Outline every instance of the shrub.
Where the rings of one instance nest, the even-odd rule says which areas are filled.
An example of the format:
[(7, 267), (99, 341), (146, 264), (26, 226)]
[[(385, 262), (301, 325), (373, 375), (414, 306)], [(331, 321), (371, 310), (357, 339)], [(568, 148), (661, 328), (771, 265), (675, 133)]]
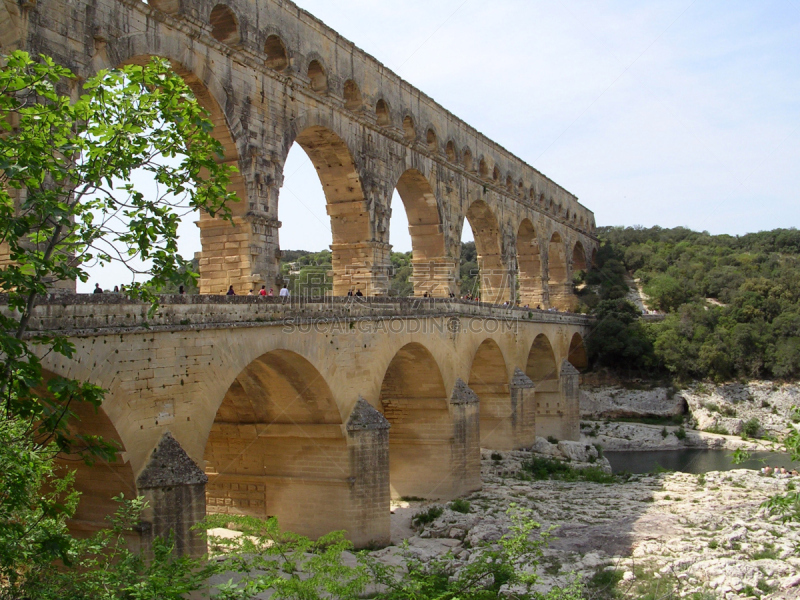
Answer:
[(756, 418), (752, 418), (743, 424), (741, 435), (742, 439), (752, 438), (757, 437), (761, 427), (759, 422)]
[(669, 434), (666, 428), (667, 427), (664, 427), (661, 432), (662, 439), (668, 437)]
[(453, 511), (465, 514), (469, 513), (471, 507), (471, 503), (464, 499), (459, 498), (455, 500), (449, 504), (449, 508)]
[(685, 440), (687, 436), (686, 431), (683, 425), (681, 425), (674, 433), (677, 439), (681, 440)]
[(550, 435), (546, 438), (549, 443), (554, 444), (558, 444), (559, 440), (553, 436), (551, 435)]
[(494, 461), (499, 461), (503, 460), (503, 455), (497, 452), (492, 452), (491, 455), (491, 459)]
[(444, 508), (438, 505), (434, 505), (425, 510), (415, 514), (412, 519), (412, 523), (417, 526), (424, 525), (431, 523), (443, 514)]

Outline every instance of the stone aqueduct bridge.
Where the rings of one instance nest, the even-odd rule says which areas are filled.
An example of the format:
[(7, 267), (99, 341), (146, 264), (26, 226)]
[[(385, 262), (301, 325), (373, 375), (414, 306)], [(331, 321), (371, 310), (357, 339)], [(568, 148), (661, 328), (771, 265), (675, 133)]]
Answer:
[[(312, 16), (287, 0), (149, 0), (149, 4), (136, 0), (6, 0), (0, 3), (0, 44), (4, 52), (17, 48), (49, 54), (84, 78), (101, 69), (161, 56), (170, 60), (214, 117), (215, 134), (225, 147), (224, 161), (239, 167), (233, 186), (241, 201), (234, 206), (235, 225), (201, 217), (201, 292), (222, 294), (230, 284), (240, 291), (276, 282), (279, 275), (279, 193), (289, 148), (299, 143), (314, 164), (325, 192), (333, 236), (334, 295), (343, 296), (350, 288), (360, 288), (368, 295), (380, 295), (386, 291), (390, 266), (389, 221), (393, 211), (406, 210), (412, 240), (415, 293), (445, 297), (456, 288), (462, 230), (468, 222), (473, 232), (479, 256), (483, 300), (495, 302), (519, 298), (521, 305), (567, 308), (572, 304), (572, 271), (586, 268), (596, 248), (594, 216), (573, 195), (458, 118)], [(398, 190), (403, 206), (390, 207), (393, 191)]]
[(389, 498), (403, 496), (448, 499), (480, 488), (480, 445), (505, 450), (529, 445), (537, 435), (579, 439), (578, 371), (586, 362), (582, 339), (587, 330), (588, 317), (434, 299), (343, 299), (285, 304), (274, 298), (212, 296), (164, 297), (157, 313), (148, 317), (148, 307), (119, 296), (55, 295), (42, 300), (35, 310), (33, 329), (59, 332), (75, 343), (76, 354), (70, 359), (50, 354), (43, 359), (47, 373), (90, 381), (108, 390), (100, 411), (80, 411), (78, 430), (117, 441), (122, 450), (117, 462), (78, 467), (77, 486), (84, 494), (75, 523), (77, 529), (93, 530), (114, 507), (111, 498), (119, 493), (146, 495), (153, 508), (153, 533), (177, 529), (184, 551), (200, 551), (186, 529), (208, 511), (278, 517), (283, 527), (313, 536), (344, 528), (357, 545), (389, 540)]

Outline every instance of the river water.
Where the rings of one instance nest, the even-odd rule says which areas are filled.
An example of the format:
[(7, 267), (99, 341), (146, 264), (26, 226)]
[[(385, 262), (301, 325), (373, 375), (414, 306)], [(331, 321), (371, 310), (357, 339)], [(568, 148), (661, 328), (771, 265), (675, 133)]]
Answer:
[(763, 452), (753, 452), (749, 460), (744, 463), (737, 465), (733, 464), (731, 451), (693, 449), (680, 449), (678, 450), (643, 451), (610, 451), (604, 452), (610, 463), (614, 473), (626, 472), (635, 473), (646, 473), (654, 471), (659, 467), (669, 470), (697, 474), (712, 471), (724, 471), (744, 468), (757, 470), (766, 465), (782, 467), (789, 469), (798, 465), (792, 463), (787, 454)]

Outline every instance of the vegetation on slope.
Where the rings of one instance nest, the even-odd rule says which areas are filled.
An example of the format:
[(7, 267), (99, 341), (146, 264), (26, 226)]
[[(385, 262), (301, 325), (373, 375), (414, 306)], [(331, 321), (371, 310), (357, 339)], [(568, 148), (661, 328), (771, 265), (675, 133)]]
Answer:
[[(695, 232), (685, 228), (609, 228), (597, 230), (602, 242), (595, 270), (586, 275), (582, 301), (599, 318), (588, 344), (593, 365), (607, 367), (625, 374), (670, 375), (680, 380), (699, 379), (725, 380), (755, 378), (791, 379), (800, 376), (800, 230), (782, 229), (739, 236), (717, 235)], [(628, 272), (642, 284), (653, 308), (667, 314), (661, 323), (643, 323), (637, 309), (624, 299), (629, 290), (624, 278)]]

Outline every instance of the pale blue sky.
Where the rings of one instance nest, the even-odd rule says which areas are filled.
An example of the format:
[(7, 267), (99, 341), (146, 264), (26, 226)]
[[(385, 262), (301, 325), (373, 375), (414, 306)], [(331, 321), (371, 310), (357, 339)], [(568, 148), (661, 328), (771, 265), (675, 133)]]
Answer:
[[(737, 1), (733, 0), (606, 1), (590, 0), (452, 0), (387, 2), (375, 0), (297, 0), (300, 5), (467, 122), (569, 190), (595, 213), (598, 225), (688, 226), (694, 229), (735, 234), (800, 224), (800, 143), (800, 0)], [(292, 149), (279, 211), (282, 248), (320, 250), (330, 245), (330, 230), (320, 184), (301, 148)], [(396, 250), (411, 249), (401, 202), (394, 202), (391, 238)], [(182, 250), (188, 257), (199, 248), (195, 225), (187, 223), (182, 232)]]

